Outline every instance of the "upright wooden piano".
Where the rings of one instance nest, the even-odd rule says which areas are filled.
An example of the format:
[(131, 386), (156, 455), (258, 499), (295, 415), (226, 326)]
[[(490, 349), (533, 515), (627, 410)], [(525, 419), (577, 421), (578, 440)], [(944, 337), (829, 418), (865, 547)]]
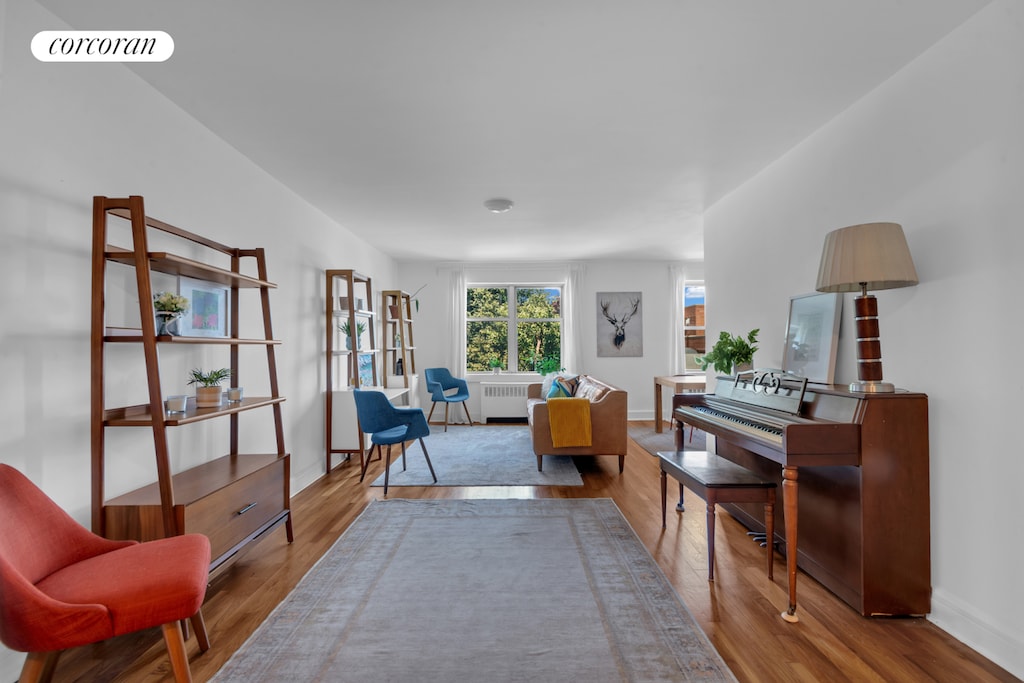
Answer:
[[(790, 605), (783, 617), (796, 622), (796, 578), (798, 566), (863, 615), (921, 615), (931, 611), (928, 414), (927, 395), (899, 390), (894, 393), (855, 393), (838, 386), (813, 385), (772, 372), (760, 372), (738, 377), (718, 377), (715, 394), (678, 394), (672, 399), (677, 448), (684, 448), (683, 425), (693, 425), (716, 436), (715, 452), (781, 485), (784, 505), (776, 507), (776, 529), (785, 529), (785, 538), (775, 540), (786, 557), (789, 576)], [(734, 505), (725, 508), (749, 529), (764, 530), (762, 506)]]

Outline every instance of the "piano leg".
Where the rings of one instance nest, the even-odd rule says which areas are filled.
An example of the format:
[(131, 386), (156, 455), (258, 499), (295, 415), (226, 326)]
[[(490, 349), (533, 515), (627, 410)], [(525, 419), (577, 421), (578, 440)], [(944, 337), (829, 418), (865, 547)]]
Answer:
[[(783, 469), (783, 504), (785, 524), (786, 550), (789, 590), (789, 605), (787, 610), (781, 614), (782, 618), (788, 622), (795, 623), (799, 621), (796, 611), (797, 603), (796, 595), (797, 573), (798, 503), (798, 468), (786, 465)], [(770, 546), (767, 552), (771, 553)]]
[(679, 497), (678, 502), (676, 506), (676, 510), (680, 512), (685, 511), (684, 500), (684, 486), (681, 482), (679, 485)]

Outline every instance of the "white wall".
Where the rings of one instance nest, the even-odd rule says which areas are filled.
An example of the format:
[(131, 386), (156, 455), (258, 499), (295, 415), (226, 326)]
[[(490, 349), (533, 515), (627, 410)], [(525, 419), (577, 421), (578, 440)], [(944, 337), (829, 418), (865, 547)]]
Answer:
[[(645, 261), (585, 262), (580, 295), (581, 327), (583, 339), (580, 367), (566, 368), (574, 372), (590, 374), (628, 391), (629, 419), (652, 419), (654, 404), (653, 377), (670, 373), (668, 320), (672, 302), (671, 296), (670, 263)], [(447, 323), (448, 273), (440, 265), (421, 262), (402, 262), (399, 266), (399, 279), (404, 290), (412, 292), (425, 285), (418, 295), (420, 307), (415, 329), (417, 369), (446, 365), (445, 351), (452, 342), (449, 338)], [(626, 358), (598, 357), (595, 340), (597, 333), (611, 327), (603, 318), (598, 317), (597, 292), (640, 291), (643, 299), (643, 356)], [(538, 263), (513, 266), (502, 264), (473, 264), (466, 269), (469, 282), (551, 282), (564, 280), (565, 266), (559, 263)], [(703, 264), (685, 264), (688, 278), (703, 278)], [(471, 388), (471, 399), (467, 403), (474, 420), (479, 417), (479, 400)], [(421, 406), (431, 407), (425, 383), (421, 382)], [(482, 378), (491, 382), (489, 373)]]
[[(278, 351), (286, 443), (292, 455), (293, 492), (323, 474), (323, 308), (324, 268), (355, 268), (372, 274), (377, 287), (394, 287), (394, 262), (335, 224), (170, 103), (122, 65), (40, 63), (30, 57), (29, 40), (38, 30), (60, 28), (63, 24), (31, 0), (0, 1), (0, 317), (0, 367), (5, 389), (0, 395), (0, 460), (21, 469), (78, 520), (88, 525), (90, 502), (89, 397), (91, 196), (98, 194), (111, 196), (144, 195), (148, 212), (166, 221), (232, 246), (266, 248), (270, 278), (280, 287), (271, 294), (275, 335), (283, 341)], [(140, 430), (108, 430), (112, 447), (122, 454), (107, 478), (111, 496), (153, 478), (152, 437)], [(202, 429), (173, 433), (180, 451), (197, 453), (176, 457), (179, 468), (227, 452), (226, 436)], [(23, 657), (0, 647), (0, 680), (15, 680)], [(110, 382), (116, 387), (140, 384), (137, 374), (115, 373)], [(170, 359), (182, 369), (172, 393), (186, 393), (184, 374), (190, 359)], [(270, 430), (255, 417), (244, 438)]]
[[(933, 622), (1023, 677), (1024, 635), (1018, 613), (1024, 593), (1016, 574), (1023, 561), (1013, 504), (1024, 470), (1013, 428), (1021, 387), (1010, 348), (1022, 334), (1011, 265), (1021, 254), (1024, 193), (1024, 8), (1014, 0), (1002, 0), (987, 8), (899, 74), (706, 214), (709, 334), (762, 327), (758, 366), (779, 365), (788, 296), (813, 290), (822, 237), (830, 229), (863, 221), (894, 220), (904, 224), (922, 281), (919, 287), (879, 293), (886, 379), (930, 395), (932, 460)], [(373, 275), (376, 287), (419, 288), (422, 320), (444, 315), (444, 284), (433, 265), (394, 262), (332, 222), (205, 129), (120, 65), (37, 63), (27, 49), (33, 33), (63, 24), (31, 0), (0, 0), (0, 328), (0, 371), (6, 382), (0, 401), (0, 460), (22, 469), (80, 521), (89, 515), (89, 281), (90, 199), (95, 194), (145, 196), (149, 210), (163, 219), (229, 244), (266, 247), (271, 278), (281, 287), (272, 295), (284, 405), (286, 441), (292, 456), (295, 491), (323, 473), (321, 292), (324, 268), (355, 268)], [(667, 372), (668, 263), (588, 263), (582, 296), (583, 331), (596, 330), (596, 291), (644, 291), (645, 351), (642, 359), (598, 359), (592, 341), (586, 343), (580, 369), (628, 389), (632, 417), (651, 417), (654, 375)], [(419, 368), (444, 364), (445, 325), (420, 322), (416, 328)], [(107, 483), (113, 493), (149, 476), (148, 465), (124, 462)], [(847, 324), (838, 365), (840, 382), (853, 378), (853, 351)], [(22, 658), (0, 648), (0, 678), (15, 678)], [(118, 434), (119, 449), (152, 452), (145, 435)], [(184, 439), (223, 443), (202, 432)], [(977, 349), (978, 338), (995, 341), (996, 349)]]
[[(854, 106), (708, 211), (705, 217), (709, 338), (723, 328), (735, 332), (762, 327), (762, 349), (756, 356), (757, 366), (780, 366), (787, 298), (813, 290), (824, 236), (831, 229), (862, 222), (893, 221), (903, 224), (921, 281), (918, 287), (878, 292), (885, 378), (901, 386), (929, 394), (930, 414), (933, 611), (929, 619), (1019, 676), (1024, 676), (1024, 588), (1019, 576), (1024, 557), (1020, 544), (1018, 498), (1024, 474), (1019, 431), (1022, 380), (1016, 370), (1015, 347), (1024, 334), (1020, 303), (1020, 261), (1024, 240), (1024, 5), (1014, 0), (993, 3)], [(855, 379), (855, 353), (852, 342), (851, 298), (847, 297), (836, 381)]]

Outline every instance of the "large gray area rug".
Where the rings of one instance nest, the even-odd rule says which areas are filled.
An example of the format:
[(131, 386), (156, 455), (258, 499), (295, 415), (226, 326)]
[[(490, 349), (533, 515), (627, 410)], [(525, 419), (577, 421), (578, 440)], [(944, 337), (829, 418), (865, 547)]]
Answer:
[[(493, 426), (476, 425), (471, 426), (449, 426), (447, 433), (440, 427), (431, 426), (431, 435), (423, 439), (438, 479), (436, 486), (582, 486), (583, 482), (571, 456), (544, 456), (543, 471), (538, 471), (528, 426), (512, 425)], [(399, 446), (393, 447), (389, 486), (434, 486), (419, 441), (407, 443), (407, 470), (403, 471)], [(383, 473), (371, 485), (384, 486)]]
[(601, 682), (736, 681), (731, 673), (611, 499), (469, 500), (393, 500), (373, 501), (213, 679), (217, 683), (302, 681), (361, 682), (505, 682), (574, 681)]
[[(674, 431), (666, 425), (662, 433), (655, 432), (653, 426), (641, 425), (630, 423), (627, 427), (628, 436), (651, 454), (656, 455), (658, 451), (675, 451)], [(689, 427), (687, 425), (685, 435), (684, 450), (706, 450), (706, 435), (702, 430), (694, 429), (691, 436)]]

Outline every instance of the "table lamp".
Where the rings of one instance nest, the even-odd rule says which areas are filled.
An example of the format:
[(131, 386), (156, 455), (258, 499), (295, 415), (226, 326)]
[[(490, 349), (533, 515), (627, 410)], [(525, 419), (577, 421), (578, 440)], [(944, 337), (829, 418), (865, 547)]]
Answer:
[(903, 230), (899, 224), (886, 222), (855, 225), (835, 230), (826, 235), (817, 281), (816, 290), (820, 292), (862, 292), (855, 300), (855, 314), (857, 345), (858, 381), (850, 384), (850, 390), (860, 392), (894, 392), (894, 385), (883, 381), (877, 301), (868, 291), (911, 286), (919, 282)]

